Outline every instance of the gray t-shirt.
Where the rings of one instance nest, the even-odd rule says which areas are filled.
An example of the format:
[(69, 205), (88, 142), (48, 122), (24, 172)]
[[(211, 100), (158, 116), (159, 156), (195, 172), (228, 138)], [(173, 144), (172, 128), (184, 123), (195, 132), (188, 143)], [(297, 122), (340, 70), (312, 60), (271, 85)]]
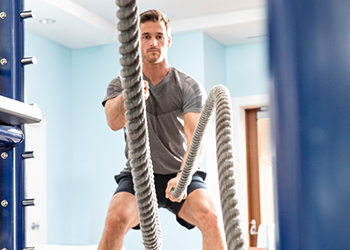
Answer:
[[(175, 173), (180, 169), (184, 154), (187, 148), (187, 141), (184, 129), (184, 114), (192, 112), (195, 113), (200, 113), (205, 101), (206, 93), (202, 85), (193, 78), (185, 73), (170, 66), (169, 74), (160, 82), (154, 86), (144, 74), (143, 79), (149, 82), (149, 91), (150, 95), (146, 102), (147, 119), (151, 156), (153, 165), (154, 173), (159, 174), (170, 174)], [(121, 94), (122, 90), (120, 76), (111, 81), (107, 89), (107, 94), (102, 103), (104, 105), (106, 101)], [(130, 171), (129, 163), (127, 160), (127, 166), (122, 172)], [(126, 144), (125, 154), (128, 160), (128, 149)]]

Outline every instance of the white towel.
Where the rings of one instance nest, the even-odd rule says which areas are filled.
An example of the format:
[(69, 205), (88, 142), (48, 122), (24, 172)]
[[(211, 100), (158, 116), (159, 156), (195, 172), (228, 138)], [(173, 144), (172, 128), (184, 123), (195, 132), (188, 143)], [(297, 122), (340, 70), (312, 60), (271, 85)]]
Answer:
[(264, 223), (260, 225), (258, 230), (257, 247), (260, 248), (266, 248), (269, 250), (275, 250), (275, 225), (271, 223)]

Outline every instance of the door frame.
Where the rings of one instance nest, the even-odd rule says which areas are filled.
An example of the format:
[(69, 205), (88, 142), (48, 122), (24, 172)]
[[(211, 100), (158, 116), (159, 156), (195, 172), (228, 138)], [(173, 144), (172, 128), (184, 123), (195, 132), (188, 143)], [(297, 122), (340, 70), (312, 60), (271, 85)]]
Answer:
[(25, 176), (26, 190), (25, 194), (26, 198), (34, 198), (37, 202), (35, 206), (26, 208), (25, 224), (26, 230), (26, 244), (29, 245), (46, 244), (47, 240), (47, 163), (46, 159), (47, 155), (46, 134), (46, 120), (44, 117), (40, 123), (32, 124), (26, 124), (26, 130), (25, 151), (34, 151), (35, 155), (34, 159), (27, 159), (25, 163)]
[(237, 193), (240, 204), (239, 202), (240, 215), (242, 223), (243, 236), (245, 241), (249, 244), (249, 227), (250, 223), (249, 219), (248, 194), (247, 154), (246, 131), (246, 123), (245, 110), (248, 109), (258, 108), (262, 106), (269, 106), (269, 95), (265, 94), (263, 95), (257, 95), (233, 98), (232, 99), (232, 107), (233, 135), (235, 155), (235, 173), (237, 181)]

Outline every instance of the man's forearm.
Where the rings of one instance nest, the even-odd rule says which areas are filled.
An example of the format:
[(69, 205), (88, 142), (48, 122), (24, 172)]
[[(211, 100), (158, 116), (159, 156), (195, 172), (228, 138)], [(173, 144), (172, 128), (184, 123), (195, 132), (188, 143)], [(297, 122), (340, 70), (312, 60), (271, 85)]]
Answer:
[(105, 105), (105, 110), (108, 126), (114, 131), (116, 131), (124, 127), (127, 121), (125, 117), (125, 113), (126, 111), (124, 107), (124, 104), (125, 100), (123, 96), (124, 95), (118, 95), (118, 96), (114, 98), (107, 101)]

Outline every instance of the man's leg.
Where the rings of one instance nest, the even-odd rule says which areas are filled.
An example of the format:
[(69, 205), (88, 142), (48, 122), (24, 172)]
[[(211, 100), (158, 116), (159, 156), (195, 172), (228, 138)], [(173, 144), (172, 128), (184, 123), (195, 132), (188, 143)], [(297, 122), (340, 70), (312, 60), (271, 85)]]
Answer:
[(217, 210), (212, 195), (209, 190), (200, 188), (190, 193), (187, 198), (179, 212), (178, 216), (188, 222), (198, 227), (202, 234), (203, 242), (203, 250), (223, 250), (227, 249), (224, 239), (223, 233), (219, 225), (218, 216)]
[(139, 218), (137, 209), (137, 205), (135, 196), (127, 192), (121, 192), (114, 195), (110, 203), (107, 215), (105, 226), (101, 240), (98, 247), (98, 250), (121, 250), (123, 246), (123, 240), (126, 233), (132, 228), (139, 224)]

